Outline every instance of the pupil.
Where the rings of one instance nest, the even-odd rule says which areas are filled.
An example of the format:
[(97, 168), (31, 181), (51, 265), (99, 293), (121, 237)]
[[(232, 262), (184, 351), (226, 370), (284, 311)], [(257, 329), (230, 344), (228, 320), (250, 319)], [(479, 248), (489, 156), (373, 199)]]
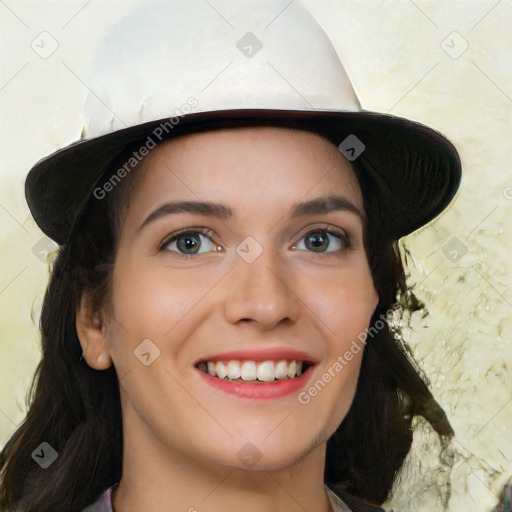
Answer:
[[(190, 249), (199, 248), (199, 243), (198, 236), (196, 235), (189, 234), (187, 235), (182, 235), (182, 237), (178, 239), (177, 246), (178, 244), (179, 249), (184, 251), (185, 252), (186, 252)], [(180, 243), (180, 242), (185, 241), (184, 243)]]
[(325, 232), (321, 231), (316, 231), (318, 232), (313, 233), (308, 237), (307, 241), (311, 241), (313, 245), (313, 248), (317, 249), (318, 247), (322, 248), (322, 243), (326, 246), (323, 248), (327, 248), (329, 240), (328, 239), (325, 235)]

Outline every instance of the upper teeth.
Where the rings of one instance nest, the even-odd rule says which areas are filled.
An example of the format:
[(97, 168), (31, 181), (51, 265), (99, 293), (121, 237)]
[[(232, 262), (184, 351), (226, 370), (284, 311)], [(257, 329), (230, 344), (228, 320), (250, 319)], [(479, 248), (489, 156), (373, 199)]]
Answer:
[(302, 362), (293, 360), (291, 361), (284, 360), (276, 361), (267, 360), (258, 363), (254, 361), (246, 360), (244, 361), (234, 360), (224, 361), (200, 363), (199, 368), (213, 376), (223, 379), (235, 380), (240, 378), (245, 381), (267, 381), (280, 380), (300, 376), (302, 372)]

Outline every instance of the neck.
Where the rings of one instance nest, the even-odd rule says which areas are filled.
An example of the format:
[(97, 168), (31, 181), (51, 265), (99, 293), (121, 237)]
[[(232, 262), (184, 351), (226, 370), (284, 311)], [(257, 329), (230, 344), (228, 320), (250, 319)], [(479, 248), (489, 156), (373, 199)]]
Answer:
[(305, 512), (331, 512), (323, 480), (326, 446), (325, 442), (307, 451), (299, 460), (284, 468), (264, 470), (247, 469), (218, 463), (202, 459), (197, 461), (188, 454), (158, 442), (141, 421), (138, 428), (124, 429), (123, 472), (119, 485), (113, 496), (113, 505), (116, 512), (133, 512), (144, 510), (155, 512), (223, 512), (227, 510), (242, 510), (246, 512)]

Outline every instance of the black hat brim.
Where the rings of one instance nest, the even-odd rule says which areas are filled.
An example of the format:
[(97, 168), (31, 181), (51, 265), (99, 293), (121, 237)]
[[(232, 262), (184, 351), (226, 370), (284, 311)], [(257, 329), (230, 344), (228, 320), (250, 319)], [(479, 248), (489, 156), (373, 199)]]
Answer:
[(154, 121), (131, 127), (92, 139), (79, 141), (41, 160), (30, 170), (25, 183), (26, 199), (34, 219), (45, 234), (61, 245), (66, 243), (100, 179), (125, 148), (149, 137), (157, 129), (166, 124), (165, 138), (209, 130), (247, 126), (282, 126), (313, 131), (325, 137), (338, 146), (350, 135), (355, 135), (365, 147), (356, 160), (387, 195), (387, 225), (391, 236), (396, 239), (409, 234), (429, 222), (443, 211), (453, 198), (459, 186), (461, 177), (461, 162), (457, 150), (443, 135), (424, 125), (391, 115), (368, 112), (311, 111), (239, 109), (190, 114), (178, 119), (172, 126), (168, 118)]

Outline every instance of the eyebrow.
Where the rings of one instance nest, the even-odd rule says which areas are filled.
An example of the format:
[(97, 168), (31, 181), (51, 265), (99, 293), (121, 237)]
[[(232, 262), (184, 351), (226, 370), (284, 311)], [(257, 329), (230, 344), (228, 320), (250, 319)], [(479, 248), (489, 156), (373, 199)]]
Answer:
[[(226, 220), (232, 218), (236, 218), (236, 214), (232, 208), (219, 203), (200, 201), (180, 201), (178, 202), (169, 202), (162, 205), (152, 212), (144, 221), (138, 229), (139, 231), (156, 220), (170, 215), (184, 213), (214, 217), (222, 220)], [(309, 201), (296, 203), (289, 211), (288, 217), (292, 219), (317, 214), (325, 214), (340, 211), (348, 211), (358, 215), (363, 223), (366, 221), (366, 216), (364, 211), (359, 208), (346, 198), (341, 196), (331, 195), (329, 196), (317, 198)]]

